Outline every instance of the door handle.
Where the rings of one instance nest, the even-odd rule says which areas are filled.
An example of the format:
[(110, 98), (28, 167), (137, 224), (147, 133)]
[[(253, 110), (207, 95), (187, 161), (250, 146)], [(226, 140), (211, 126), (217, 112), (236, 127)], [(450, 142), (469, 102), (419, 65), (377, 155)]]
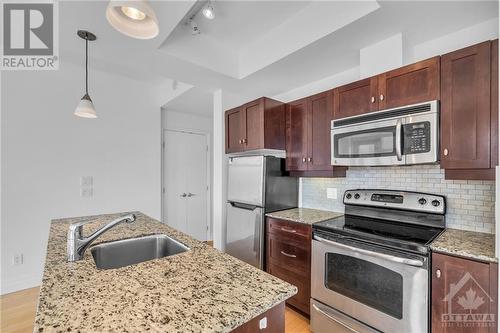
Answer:
[(328, 240), (318, 236), (314, 236), (314, 239), (323, 243), (326, 244), (347, 250), (357, 253), (362, 254), (376, 258), (384, 259), (390, 261), (406, 265), (417, 267), (423, 267), (425, 262), (416, 259), (412, 259), (399, 257), (388, 254), (381, 253), (363, 249)]
[(188, 192), (187, 197), (191, 197), (196, 195), (197, 194), (189, 193)]
[(396, 154), (398, 161), (400, 161), (402, 160), (401, 141), (402, 140), (401, 135), (402, 124), (401, 119), (398, 119), (396, 125), (396, 135), (395, 139), (396, 143), (395, 142), (396, 148), (395, 146)]
[(187, 195), (188, 194), (184, 193), (179, 196), (181, 197), (186, 197)]

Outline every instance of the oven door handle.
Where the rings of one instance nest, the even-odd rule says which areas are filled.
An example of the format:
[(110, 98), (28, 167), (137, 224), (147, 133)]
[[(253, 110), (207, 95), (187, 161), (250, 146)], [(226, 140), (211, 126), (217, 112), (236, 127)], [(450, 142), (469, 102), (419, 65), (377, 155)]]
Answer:
[(317, 305), (313, 304), (312, 305), (313, 309), (326, 317), (331, 320), (335, 322), (345, 328), (351, 332), (356, 333), (360, 333), (359, 331), (355, 330), (339, 320), (333, 317), (318, 307)]
[(383, 259), (394, 262), (411, 266), (419, 267), (423, 267), (425, 265), (422, 261), (415, 259), (404, 258), (382, 253), (376, 252), (354, 247), (322, 238), (318, 236), (314, 236), (314, 239), (326, 244), (336, 246), (357, 253), (363, 254), (374, 257)]
[(402, 135), (402, 123), (401, 119), (398, 119), (396, 123), (396, 127), (395, 146), (396, 154), (398, 161), (401, 161), (402, 159)]

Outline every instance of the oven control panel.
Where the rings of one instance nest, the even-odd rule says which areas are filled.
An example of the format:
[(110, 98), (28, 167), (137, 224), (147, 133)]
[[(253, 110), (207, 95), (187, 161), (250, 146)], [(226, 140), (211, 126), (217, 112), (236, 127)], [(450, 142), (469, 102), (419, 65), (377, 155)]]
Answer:
[(403, 191), (383, 190), (375, 190), (359, 189), (357, 190), (345, 190), (343, 204), (350, 205), (354, 205), (376, 207), (394, 208), (399, 209), (426, 212), (431, 213), (444, 214), (446, 210), (445, 196), (424, 193)]

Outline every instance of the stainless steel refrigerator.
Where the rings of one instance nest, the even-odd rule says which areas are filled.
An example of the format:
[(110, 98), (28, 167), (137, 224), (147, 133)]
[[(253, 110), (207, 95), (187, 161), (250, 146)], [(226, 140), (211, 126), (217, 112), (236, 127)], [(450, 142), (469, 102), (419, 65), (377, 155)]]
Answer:
[(285, 172), (285, 159), (269, 156), (246, 156), (244, 157), (233, 157), (229, 158), (228, 175), (228, 194), (226, 228), (226, 252), (260, 269), (264, 269), (265, 241), (265, 213), (297, 207), (298, 187), (297, 178), (283, 176)]

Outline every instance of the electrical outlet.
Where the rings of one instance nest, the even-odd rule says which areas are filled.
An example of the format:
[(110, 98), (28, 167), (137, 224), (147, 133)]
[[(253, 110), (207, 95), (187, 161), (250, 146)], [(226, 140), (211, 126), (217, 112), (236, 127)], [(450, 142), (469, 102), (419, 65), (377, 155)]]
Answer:
[(336, 200), (338, 196), (337, 193), (337, 189), (335, 188), (327, 188), (327, 197), (328, 199), (332, 199)]
[(89, 187), (85, 187), (87, 188), (81, 188), (80, 193), (81, 197), (84, 198), (91, 198), (93, 195), (93, 188)]
[(80, 185), (83, 186), (89, 186), (89, 187), (93, 186), (93, 176), (81, 176), (80, 181)]
[(24, 258), (22, 253), (17, 253), (19, 254), (15, 254), (12, 259), (12, 263), (14, 266), (21, 265), (24, 263)]
[(259, 320), (259, 329), (262, 330), (267, 328), (267, 317), (265, 317)]

